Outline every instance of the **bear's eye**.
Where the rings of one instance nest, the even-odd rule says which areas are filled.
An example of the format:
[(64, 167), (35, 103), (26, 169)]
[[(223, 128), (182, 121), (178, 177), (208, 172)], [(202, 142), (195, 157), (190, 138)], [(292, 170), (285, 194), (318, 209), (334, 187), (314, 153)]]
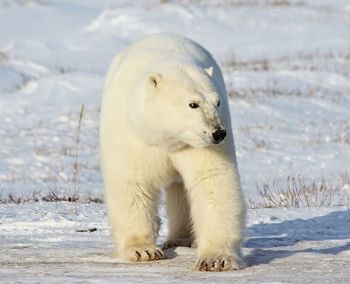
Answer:
[(217, 106), (218, 108), (220, 105), (220, 101), (218, 101)]
[(199, 106), (199, 104), (195, 103), (190, 103), (189, 106), (194, 109), (198, 108)]

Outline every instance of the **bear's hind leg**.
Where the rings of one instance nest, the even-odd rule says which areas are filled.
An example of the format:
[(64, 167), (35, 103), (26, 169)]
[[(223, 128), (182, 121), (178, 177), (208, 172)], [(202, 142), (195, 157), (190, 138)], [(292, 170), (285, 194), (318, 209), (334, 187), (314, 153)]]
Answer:
[(162, 247), (165, 249), (181, 246), (191, 247), (193, 240), (191, 231), (192, 227), (191, 222), (189, 206), (184, 186), (182, 182), (177, 182), (171, 184), (166, 190), (166, 202), (168, 218), (168, 223), (169, 231), (167, 240)]

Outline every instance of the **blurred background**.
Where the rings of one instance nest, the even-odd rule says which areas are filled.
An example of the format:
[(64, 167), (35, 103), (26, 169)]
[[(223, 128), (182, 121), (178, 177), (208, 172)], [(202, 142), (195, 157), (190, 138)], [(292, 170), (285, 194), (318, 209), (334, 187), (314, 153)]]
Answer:
[[(114, 56), (133, 41), (147, 34), (162, 32), (171, 32), (184, 35), (200, 43), (213, 54), (223, 71), (229, 95), (239, 168), (245, 196), (252, 204), (262, 197), (265, 189), (279, 194), (291, 186), (315, 188), (321, 192), (324, 186), (349, 197), (350, 191), (349, 173), (350, 161), (350, 2), (346, 0), (257, 0), (188, 1), (165, 0), (143, 1), (103, 0), (97, 1), (69, 0), (0, 0), (0, 200), (4, 201), (46, 196), (66, 198), (76, 194), (82, 200), (100, 200), (103, 195), (103, 186), (99, 168), (99, 154), (98, 135), (100, 102), (105, 74)], [(77, 139), (79, 121), (80, 121), (79, 143)], [(82, 103), (85, 107), (80, 119)]]

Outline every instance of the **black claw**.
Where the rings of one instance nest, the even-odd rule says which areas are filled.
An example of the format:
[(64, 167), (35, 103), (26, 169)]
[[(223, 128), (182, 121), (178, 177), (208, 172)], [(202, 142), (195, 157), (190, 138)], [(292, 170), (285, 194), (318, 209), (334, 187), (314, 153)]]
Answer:
[(159, 260), (160, 259), (162, 258), (161, 255), (160, 251), (156, 249), (155, 250), (154, 255), (155, 253), (155, 259)]
[(215, 260), (211, 262), (210, 266), (210, 270), (211, 270), (215, 271), (215, 267), (216, 261)]
[(160, 256), (158, 252), (156, 250), (154, 253), (154, 257), (156, 260), (160, 259)]
[(160, 259), (164, 257), (164, 254), (159, 250), (157, 248), (155, 253), (158, 257)]
[(148, 256), (150, 261), (152, 258), (152, 257), (149, 251), (145, 250), (145, 251)]
[(138, 261), (141, 259), (141, 254), (137, 251), (135, 251), (136, 257)]
[(207, 270), (207, 264), (205, 260), (202, 260), (199, 267), (201, 271), (202, 270)]
[(224, 268), (225, 266), (225, 260), (222, 260), (221, 263), (221, 267)]

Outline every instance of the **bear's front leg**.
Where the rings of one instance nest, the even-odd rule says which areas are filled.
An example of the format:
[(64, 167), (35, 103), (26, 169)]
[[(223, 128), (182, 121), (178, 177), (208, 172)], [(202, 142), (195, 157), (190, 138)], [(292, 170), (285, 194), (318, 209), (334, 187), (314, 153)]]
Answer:
[(174, 164), (182, 175), (190, 197), (191, 213), (196, 241), (198, 246), (197, 251), (197, 262), (195, 266), (195, 270), (206, 271), (222, 271), (239, 269), (244, 267), (244, 263), (241, 251), (241, 247), (244, 236), (245, 226), (245, 210), (244, 203), (240, 187), (239, 177), (234, 158), (231, 159), (221, 152), (213, 149), (195, 149), (191, 148), (180, 152), (173, 155)]
[(148, 261), (161, 259), (165, 257), (162, 249), (156, 246), (156, 238), (158, 234), (159, 224), (159, 218), (157, 214), (159, 199), (159, 189), (149, 189), (145, 186), (139, 183), (115, 186), (114, 182), (114, 187), (109, 189), (106, 185), (106, 196), (108, 215), (112, 229), (112, 233), (116, 249), (115, 254), (116, 257), (131, 261)]

